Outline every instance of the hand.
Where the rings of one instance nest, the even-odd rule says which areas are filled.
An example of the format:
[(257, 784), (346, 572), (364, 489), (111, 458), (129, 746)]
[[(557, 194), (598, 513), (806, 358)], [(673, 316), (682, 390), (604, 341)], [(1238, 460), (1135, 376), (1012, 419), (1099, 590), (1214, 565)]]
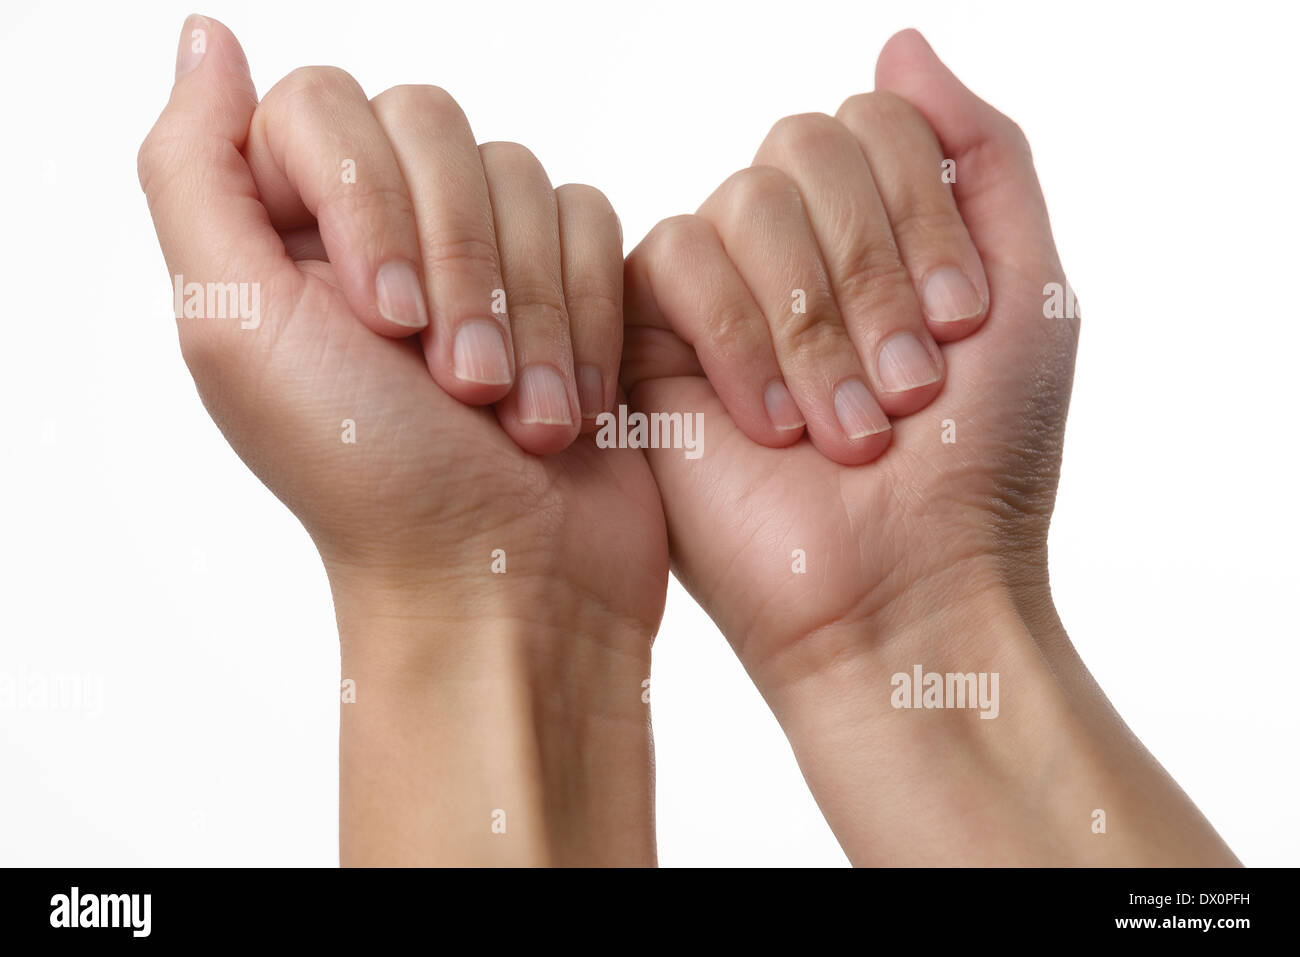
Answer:
[[(666, 591), (666, 544), (661, 509), (649, 470), (637, 451), (598, 450), (579, 427), (614, 403), (621, 341), (621, 239), (617, 220), (601, 193), (580, 185), (553, 190), (533, 154), (513, 143), (475, 144), (465, 117), (447, 93), (432, 87), (397, 87), (370, 101), (348, 75), (328, 67), (296, 70), (258, 102), (243, 53), (225, 26), (193, 17), (183, 31), (172, 98), (140, 150), (140, 174), (171, 275), (186, 294), (178, 319), (181, 347), (205, 404), (237, 452), (302, 521), (321, 552), (332, 584), (344, 645), (344, 673), (358, 682), (358, 705), (345, 707), (343, 764), (376, 765), (343, 795), (344, 860), (453, 859), (525, 847), (514, 859), (554, 859), (563, 826), (585, 833), (567, 842), (587, 857), (651, 858), (649, 744), (641, 687)], [(615, 770), (598, 781), (562, 781), (559, 756), (585, 745)], [(186, 290), (242, 291), (244, 312), (222, 319)], [(601, 806), (606, 787), (640, 798), (590, 813), (575, 800), (545, 798), (553, 787)], [(492, 841), (489, 816), (513, 801), (516, 841)], [(414, 714), (426, 720), (400, 740), (395, 731)], [(532, 777), (483, 769), (531, 767)], [(413, 801), (395, 800), (409, 783)]]
[[(877, 631), (900, 599), (960, 565), (1000, 574), (1004, 559), (1043, 548), (1068, 398), (1077, 322), (1043, 318), (1043, 283), (1063, 280), (1023, 139), (1014, 125), (950, 81), (918, 36), (900, 35), (882, 52), (877, 92), (850, 98), (833, 118), (813, 113), (780, 121), (758, 151), (757, 165), (732, 176), (693, 216), (665, 220), (628, 256), (628, 324), (624, 379), (636, 407), (703, 409), (707, 454), (698, 462), (660, 451), (650, 456), (665, 499), (679, 575), (766, 681), (796, 681), (810, 642), (832, 625), (854, 625), (864, 637)], [(943, 181), (945, 158), (955, 162), (956, 188)], [(793, 571), (798, 549), (806, 553), (807, 574)], [(988, 329), (966, 341), (988, 314)], [(802, 290), (807, 312), (792, 311)]]
[[(1079, 325), (1072, 298), (1055, 314), (1045, 293), (1067, 290), (1026, 141), (1017, 126), (965, 89), (913, 30), (892, 38), (878, 58), (877, 92), (849, 98), (835, 116), (796, 116), (778, 123), (758, 153), (757, 166), (734, 176), (693, 216), (662, 222), (628, 258), (624, 383), (636, 409), (703, 412), (705, 454), (694, 461), (668, 449), (648, 452), (665, 503), (676, 574), (722, 629), (787, 731), (811, 787), (852, 861), (863, 863), (1223, 861), (1232, 855), (1114, 714), (1073, 652), (1051, 605), (1046, 558)], [(900, 712), (892, 706), (893, 675), (925, 672), (999, 673), (1004, 699), (998, 720), (983, 720), (973, 711)], [(1098, 806), (1111, 811), (1111, 839), (1099, 843), (1089, 826)]]

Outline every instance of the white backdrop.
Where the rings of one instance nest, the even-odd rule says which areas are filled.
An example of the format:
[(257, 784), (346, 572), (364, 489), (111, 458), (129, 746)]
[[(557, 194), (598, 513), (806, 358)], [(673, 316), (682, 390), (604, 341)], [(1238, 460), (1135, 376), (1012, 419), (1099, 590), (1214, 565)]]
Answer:
[[(260, 91), (299, 64), (330, 63), (349, 69), (372, 95), (397, 82), (438, 83), (458, 97), (480, 140), (515, 139), (534, 149), (554, 181), (598, 184), (621, 213), (629, 248), (662, 216), (693, 210), (718, 182), (748, 161), (771, 123), (787, 113), (822, 110), (871, 87), (875, 54), (894, 30), (917, 25), (962, 79), (1022, 125), (1032, 142), (1067, 271), (1086, 313), (1052, 553), (1053, 590), (1070, 635), (1121, 713), (1249, 865), (1300, 865), (1296, 592), (1297, 326), (1296, 7), (1284, 4), (1172, 5), (1039, 4), (705, 3), (241, 3), (217, 1), (201, 11), (227, 22), (244, 44)], [(7, 93), (0, 167), (0, 257), (6, 313), (1, 353), (0, 674), (77, 679), (79, 707), (0, 706), (0, 865), (336, 864), (338, 648), (324, 573), (304, 531), (231, 452), (201, 407), (177, 349), (167, 277), (135, 175), (136, 148), (167, 97), (184, 8), (174, 4), (8, 3), (0, 27), (0, 75)], [(662, 864), (845, 864), (805, 787), (780, 731), (713, 625), (674, 582), (653, 665)]]

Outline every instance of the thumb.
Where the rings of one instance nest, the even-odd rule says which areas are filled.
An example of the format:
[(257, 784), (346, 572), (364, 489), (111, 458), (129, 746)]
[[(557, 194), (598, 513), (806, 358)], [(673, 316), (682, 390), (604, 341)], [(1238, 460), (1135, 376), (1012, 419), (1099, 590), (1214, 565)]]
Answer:
[(1016, 124), (966, 88), (941, 61), (917, 30), (905, 30), (891, 37), (882, 50), (876, 66), (876, 87), (904, 98), (924, 116), (939, 138), (945, 157), (955, 161), (954, 195), (970, 234), (988, 268), (1001, 265), (1039, 284), (1062, 277), (1046, 209), (1026, 139)]
[[(252, 177), (241, 153), (258, 99), (244, 54), (233, 34), (220, 22), (193, 14), (185, 22), (177, 49), (175, 82), (168, 102), (140, 149), (137, 168), (171, 277), (181, 276), (180, 289), (192, 284), (256, 284), (259, 305), (264, 310), (270, 290), (261, 286), (283, 284), (298, 276), (258, 197)], [(204, 316), (200, 326), (215, 330), (213, 320), (228, 320), (235, 316)], [(261, 316), (252, 321), (241, 315), (234, 325), (254, 329)], [(183, 344), (193, 322), (185, 322), (180, 314)]]
[(985, 266), (990, 292), (989, 318), (976, 335), (945, 347), (950, 358), (948, 388), (935, 413), (970, 422), (999, 449), (1017, 450), (1007, 466), (1015, 477), (1003, 487), (1038, 488), (1030, 478), (1045, 477), (1049, 502), (1059, 464), (1080, 325), (1077, 312), (1056, 251), (1048, 216), (1027, 141), (1016, 124), (971, 92), (945, 66), (918, 32), (909, 29), (892, 37), (881, 51), (876, 70), (876, 86), (909, 101), (931, 125), (948, 159), (955, 160), (954, 196), (963, 220)]
[(990, 286), (989, 318), (976, 336), (947, 346), (951, 356), (948, 393), (955, 412), (964, 409), (973, 414), (973, 407), (1001, 412), (1034, 407), (1053, 426), (1044, 433), (1057, 434), (1065, 421), (1080, 326), (1078, 310), (1057, 254), (1045, 205), (1027, 142), (1019, 126), (968, 90), (939, 59), (918, 31), (907, 30), (893, 36), (881, 51), (876, 68), (876, 87), (904, 98), (924, 116), (939, 139), (946, 158), (955, 161), (954, 196), (965, 225), (980, 254)]

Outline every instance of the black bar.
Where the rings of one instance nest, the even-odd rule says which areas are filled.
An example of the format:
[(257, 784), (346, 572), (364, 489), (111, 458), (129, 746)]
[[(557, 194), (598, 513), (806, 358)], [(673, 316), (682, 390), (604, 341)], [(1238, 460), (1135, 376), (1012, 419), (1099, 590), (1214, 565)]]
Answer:
[[(0, 921), (6, 945), (17, 941), (142, 946), (178, 944), (319, 943), (395, 944), (414, 937), (422, 950), (519, 941), (614, 948), (661, 941), (674, 949), (684, 943), (757, 941), (771, 943), (788, 933), (804, 941), (799, 951), (840, 949), (829, 942), (843, 937), (870, 949), (900, 934), (923, 952), (937, 941), (1081, 940), (1130, 938), (1136, 944), (1236, 946), (1258, 933), (1291, 940), (1298, 878), (1296, 870), (810, 870), (798, 871), (730, 870), (596, 871), (165, 869), (0, 869)], [(82, 919), (118, 923), (117, 927), (51, 926), (69, 922), (75, 886)], [(145, 894), (148, 898), (148, 936), (142, 934)], [(1146, 926), (1119, 926), (1134, 919), (1155, 922)]]

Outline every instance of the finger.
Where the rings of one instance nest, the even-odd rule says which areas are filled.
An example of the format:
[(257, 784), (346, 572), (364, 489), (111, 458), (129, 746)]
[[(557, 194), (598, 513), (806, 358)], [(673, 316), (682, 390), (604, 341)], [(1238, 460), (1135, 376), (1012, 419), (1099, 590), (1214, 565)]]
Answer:
[(504, 428), (520, 447), (535, 454), (549, 454), (567, 447), (578, 434), (581, 422), (574, 378), (570, 323), (565, 303), (556, 197), (544, 170), (530, 151), (515, 143), (488, 143), (479, 148), (491, 203), (519, 376), (512, 391), (496, 406)]
[(643, 380), (705, 374), (733, 421), (751, 440), (769, 447), (784, 447), (799, 440), (805, 421), (785, 383), (763, 312), (733, 264), (712, 224), (698, 216), (679, 216), (659, 222), (629, 256), (626, 264), (628, 337), (622, 373), (624, 387), (630, 395)]
[(796, 184), (827, 270), (835, 299), (880, 405), (891, 416), (908, 415), (927, 405), (942, 388), (943, 364), (939, 350), (929, 333), (875, 181), (857, 140), (845, 126), (822, 113), (788, 117), (777, 123), (760, 148), (755, 163), (771, 165), (787, 173)]
[(893, 36), (881, 52), (876, 69), (876, 88), (896, 93), (917, 109), (932, 127), (946, 157), (954, 160), (956, 179), (952, 189), (963, 220), (987, 268), (992, 264), (1015, 270), (1037, 265), (1044, 271), (1060, 270), (1047, 213), (1026, 139), (1017, 124), (971, 93), (943, 64), (920, 34), (910, 29)]
[(556, 189), (564, 297), (569, 316), (573, 361), (583, 432), (596, 429), (595, 417), (611, 408), (615, 394), (622, 343), (623, 256), (621, 226), (607, 198), (594, 187), (568, 183)]
[(206, 355), (214, 355), (260, 324), (261, 315), (278, 302), (293, 303), (303, 284), (269, 220), (241, 152), (257, 100), (244, 54), (230, 31), (218, 21), (194, 15), (186, 20), (178, 48), (176, 81), (168, 103), (139, 150), (138, 171), (171, 276), (183, 289), (191, 283), (221, 286), (247, 283), (257, 290), (257, 317), (203, 317), (201, 321), (185, 321), (178, 315), (181, 344), (191, 368)]
[(841, 106), (836, 116), (857, 138), (880, 194), (902, 261), (911, 277), (933, 335), (942, 341), (952, 341), (973, 333), (987, 313), (987, 283), (979, 255), (963, 223), (950, 187), (952, 167), (946, 167), (940, 144), (925, 119), (901, 97), (884, 91), (853, 96)]
[(252, 118), (247, 154), (257, 187), (277, 227), (285, 231), (306, 226), (314, 219), (340, 287), (352, 312), (373, 331), (391, 337), (405, 337), (429, 325), (425, 297), (418, 269), (419, 248), (410, 198), (385, 134), (373, 116), (363, 90), (348, 73), (328, 66), (296, 69), (269, 91)]
[(878, 456), (889, 444), (890, 424), (867, 383), (868, 378), (836, 304), (828, 276), (795, 183), (774, 167), (754, 166), (733, 175), (701, 206), (700, 215), (714, 224), (730, 258), (765, 315), (777, 360), (788, 388), (805, 419), (810, 439), (825, 456), (846, 465), (861, 464)]
[[(970, 92), (940, 61), (920, 34), (911, 29), (891, 37), (880, 54), (876, 70), (876, 87), (900, 95), (921, 113), (937, 135), (945, 156), (955, 162), (954, 196), (963, 221), (983, 263), (988, 283), (990, 318), (980, 336), (969, 339), (987, 362), (970, 366), (970, 375), (987, 380), (989, 361), (1020, 370), (1020, 384), (1027, 389), (1040, 388), (1044, 377), (1069, 379), (1079, 331), (1078, 314), (1053, 242), (1048, 216), (1027, 142), (1018, 125)], [(1048, 295), (1065, 299), (1065, 318), (1049, 318)]]
[(491, 202), (478, 147), (464, 112), (447, 92), (434, 86), (399, 86), (384, 92), (374, 100), (374, 110), (389, 139), (414, 200), (425, 284), (432, 304), (432, 325), (424, 337), (426, 360), (434, 378), (448, 394), (473, 405), (495, 402), (507, 395), (515, 377), (514, 353)]

